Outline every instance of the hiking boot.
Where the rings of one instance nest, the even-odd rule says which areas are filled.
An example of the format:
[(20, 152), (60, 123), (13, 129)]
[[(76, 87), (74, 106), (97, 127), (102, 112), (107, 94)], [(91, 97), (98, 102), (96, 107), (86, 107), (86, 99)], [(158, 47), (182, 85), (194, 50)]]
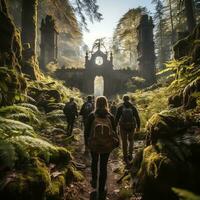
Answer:
[(106, 200), (107, 190), (106, 189), (103, 191), (99, 191), (99, 196), (98, 200)]
[(131, 161), (132, 161), (133, 157), (131, 153), (129, 156), (128, 154), (128, 160)]

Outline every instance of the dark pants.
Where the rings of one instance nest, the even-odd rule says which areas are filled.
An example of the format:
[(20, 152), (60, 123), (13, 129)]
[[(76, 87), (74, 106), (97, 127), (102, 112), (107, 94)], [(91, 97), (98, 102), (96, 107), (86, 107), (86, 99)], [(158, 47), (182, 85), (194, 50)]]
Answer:
[[(98, 175), (98, 166), (100, 167), (99, 172), (99, 192), (104, 192), (107, 178), (107, 165), (109, 157), (109, 153), (102, 154), (98, 154), (93, 152), (91, 152), (92, 160), (91, 168), (92, 174), (92, 178), (93, 186), (96, 185), (97, 185)], [(100, 165), (99, 163), (100, 160)]]
[(133, 147), (134, 141), (134, 131), (135, 131), (134, 129), (130, 131), (125, 130), (124, 128), (120, 126), (120, 131), (122, 142), (122, 146), (124, 161), (126, 162), (129, 156), (132, 160)]
[[(89, 150), (87, 146), (87, 141), (88, 139), (84, 133), (84, 137), (85, 149), (85, 155), (89, 155)], [(83, 119), (84, 131), (85, 132), (86, 127), (87, 123), (87, 119)]]
[[(85, 131), (87, 123), (87, 120), (85, 119), (83, 119), (84, 131)], [(84, 139), (85, 145), (86, 147), (87, 139), (86, 134), (85, 136), (84, 134)]]
[(67, 133), (68, 135), (72, 135), (72, 133), (74, 126), (75, 118), (71, 118), (73, 119), (67, 119), (67, 124), (68, 122), (67, 129)]

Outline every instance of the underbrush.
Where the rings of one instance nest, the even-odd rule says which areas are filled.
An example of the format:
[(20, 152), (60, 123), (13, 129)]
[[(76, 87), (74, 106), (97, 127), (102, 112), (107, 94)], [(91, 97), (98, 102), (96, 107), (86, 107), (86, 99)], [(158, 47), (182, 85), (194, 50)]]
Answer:
[(64, 198), (64, 187), (70, 184), (74, 181), (78, 181), (82, 179), (81, 175), (73, 164), (71, 152), (67, 145), (57, 146), (58, 143), (55, 138), (61, 134), (63, 138), (68, 142), (64, 143), (68, 145), (73, 138), (67, 137), (66, 131), (66, 124), (65, 117), (62, 111), (66, 101), (68, 101), (70, 97), (74, 97), (78, 105), (82, 105), (82, 100), (80, 92), (75, 89), (71, 90), (64, 86), (61, 82), (48, 77), (43, 77), (43, 80), (37, 81), (28, 81), (27, 93), (24, 98), (20, 98), (12, 105), (0, 107), (0, 175), (1, 179), (0, 184), (0, 198), (5, 199), (18, 199), (23, 200), (28, 199), (33, 200), (37, 199), (44, 200), (58, 200)]

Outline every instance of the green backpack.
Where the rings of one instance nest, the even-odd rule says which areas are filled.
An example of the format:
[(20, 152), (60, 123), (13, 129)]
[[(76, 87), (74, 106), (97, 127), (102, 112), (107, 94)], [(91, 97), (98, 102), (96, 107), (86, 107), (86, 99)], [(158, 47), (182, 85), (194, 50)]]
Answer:
[(99, 153), (109, 153), (119, 145), (119, 139), (116, 133), (113, 131), (111, 121), (109, 118), (110, 117), (102, 118), (95, 116), (95, 118), (93, 122), (90, 136), (89, 141), (89, 147), (92, 152)]

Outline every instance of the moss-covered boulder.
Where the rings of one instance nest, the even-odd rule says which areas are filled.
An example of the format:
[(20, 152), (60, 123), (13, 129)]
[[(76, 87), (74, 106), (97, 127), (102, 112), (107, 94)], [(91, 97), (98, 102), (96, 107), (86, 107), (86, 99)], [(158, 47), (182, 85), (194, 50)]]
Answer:
[(177, 200), (179, 199), (172, 189), (172, 187), (183, 188), (193, 192), (199, 194), (200, 177), (199, 172), (200, 162), (198, 158), (200, 151), (200, 145), (198, 128), (187, 122), (184, 117), (180, 117), (180, 112), (176, 115), (172, 112), (168, 112), (164, 115), (163, 113), (155, 115), (150, 119), (147, 125), (147, 146), (140, 152), (136, 156), (133, 162), (132, 172), (133, 182), (133, 188), (135, 192), (142, 193), (144, 200)]
[(186, 86), (183, 91), (183, 104), (184, 108), (188, 109), (192, 109), (196, 107), (197, 105), (196, 101), (196, 97), (194, 95), (193, 97), (194, 93), (196, 93), (200, 92), (200, 77), (199, 77), (197, 78)]
[(182, 97), (182, 93), (178, 93), (180, 94), (175, 94), (169, 97), (168, 100), (168, 106), (171, 108), (176, 108), (182, 106), (182, 100), (183, 102)]
[(186, 121), (184, 117), (180, 116), (178, 110), (174, 109), (175, 110), (167, 111), (167, 110), (162, 112), (158, 114), (154, 114), (149, 120), (146, 125), (146, 133), (147, 131), (146, 141), (147, 145), (154, 144), (156, 143), (158, 139), (168, 139), (173, 137), (184, 132), (187, 128), (189, 125), (187, 121)]

